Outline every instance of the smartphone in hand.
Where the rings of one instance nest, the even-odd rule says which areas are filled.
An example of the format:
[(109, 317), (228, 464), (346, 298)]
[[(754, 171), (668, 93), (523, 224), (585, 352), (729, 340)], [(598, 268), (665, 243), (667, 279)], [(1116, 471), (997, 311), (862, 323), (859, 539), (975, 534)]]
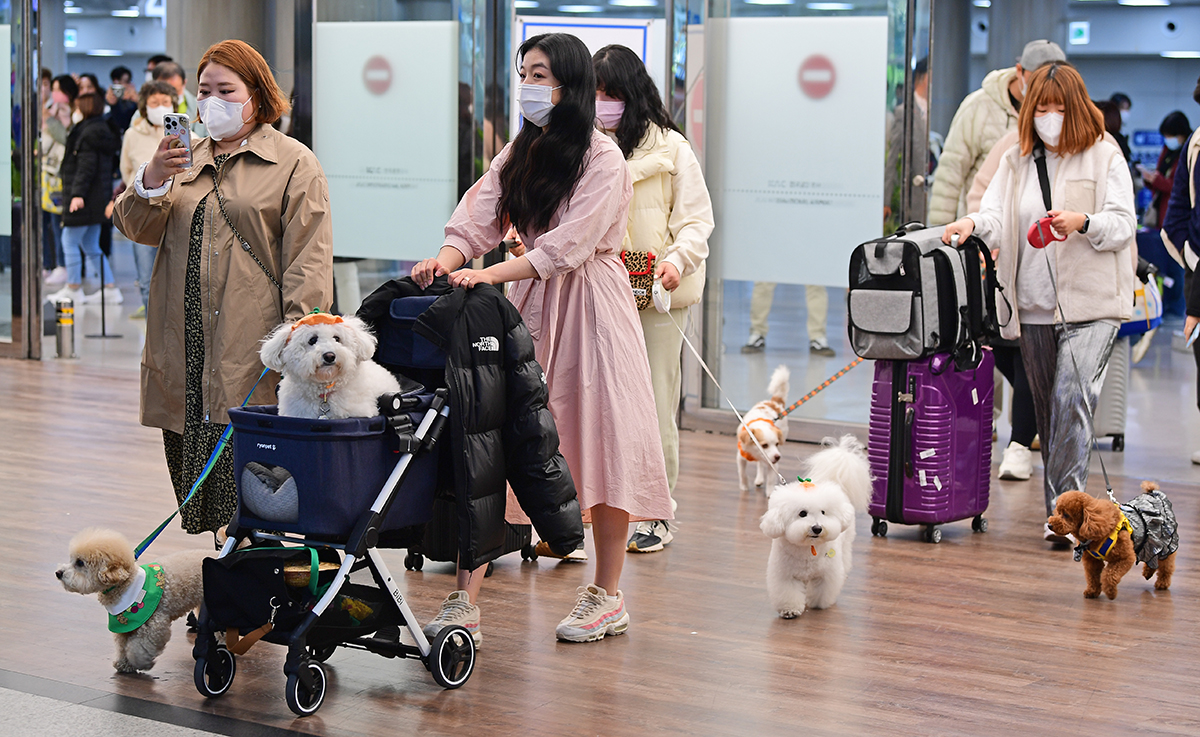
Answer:
[(187, 152), (185, 167), (190, 167), (192, 163), (190, 131), (190, 121), (187, 114), (169, 113), (164, 115), (164, 131), (166, 136), (174, 136), (174, 140), (169, 144), (170, 148), (184, 148)]

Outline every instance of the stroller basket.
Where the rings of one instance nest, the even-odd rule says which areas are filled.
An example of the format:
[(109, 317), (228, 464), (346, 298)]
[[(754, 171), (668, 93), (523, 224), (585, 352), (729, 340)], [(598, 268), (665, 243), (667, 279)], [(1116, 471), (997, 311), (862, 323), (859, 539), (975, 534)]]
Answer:
[[(387, 480), (398, 458), (395, 439), (384, 417), (319, 420), (278, 416), (276, 406), (257, 406), (229, 410), (234, 429), (234, 465), (239, 501), (237, 521), (240, 526), (324, 537), (347, 538), (364, 511), (369, 508)], [(420, 453), (415, 458), (380, 531), (391, 531), (428, 522), (431, 516), (438, 471), (436, 453)], [(420, 404), (408, 414), (416, 426), (434, 398), (432, 393), (421, 393)]]

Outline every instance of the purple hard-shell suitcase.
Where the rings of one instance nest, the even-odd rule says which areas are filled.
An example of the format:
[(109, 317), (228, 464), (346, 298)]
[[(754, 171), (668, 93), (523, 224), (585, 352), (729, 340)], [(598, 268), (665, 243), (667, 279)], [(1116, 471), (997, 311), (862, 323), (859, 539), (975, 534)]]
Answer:
[(988, 505), (990, 480), (994, 358), (989, 350), (984, 350), (976, 367), (959, 370), (949, 354), (938, 354), (925, 361), (876, 361), (869, 426), (868, 457), (875, 481), (870, 509), (873, 535), (886, 536), (888, 522), (924, 525), (922, 539), (935, 543), (941, 540), (940, 524), (973, 517), (972, 528), (979, 533), (987, 530), (986, 519), (982, 516)]

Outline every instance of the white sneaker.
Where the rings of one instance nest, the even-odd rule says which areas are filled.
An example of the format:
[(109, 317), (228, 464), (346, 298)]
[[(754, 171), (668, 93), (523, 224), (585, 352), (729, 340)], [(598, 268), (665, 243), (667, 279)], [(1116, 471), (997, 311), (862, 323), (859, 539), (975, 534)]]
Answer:
[(63, 266), (59, 266), (49, 272), (44, 281), (44, 284), (48, 286), (58, 286), (66, 283), (67, 277), (67, 269)]
[(103, 290), (99, 290), (89, 295), (83, 296), (82, 303), (87, 304), (99, 304), (102, 297), (106, 304), (123, 304), (123, 296), (119, 288), (115, 286), (105, 286)]
[(55, 304), (61, 299), (71, 299), (76, 306), (80, 305), (83, 301), (85, 297), (81, 288), (75, 288), (73, 289), (68, 286), (65, 286), (56, 292), (45, 296), (45, 300), (51, 304)]
[(1048, 523), (1044, 523), (1043, 533), (1043, 537), (1045, 541), (1049, 542), (1053, 545), (1062, 545), (1067, 546), (1072, 544), (1072, 538), (1059, 535), (1051, 529)]
[(1193, 453), (1191, 457), (1191, 462), (1196, 465), (1200, 465), (1200, 451), (1196, 451), (1198, 452)]
[(1156, 327), (1145, 333), (1133, 347), (1131, 351), (1131, 364), (1139, 363), (1149, 351), (1153, 337), (1158, 328)]
[(637, 553), (648, 553), (660, 551), (673, 540), (673, 534), (667, 521), (660, 520), (644, 521), (638, 523), (633, 534), (627, 542), (627, 551)]
[(482, 645), (482, 635), (480, 629), (480, 611), (478, 606), (470, 603), (468, 591), (461, 590), (450, 593), (443, 602), (437, 615), (421, 630), (431, 641), (443, 628), (453, 625), (463, 626), (471, 635), (477, 649)]
[(1014, 441), (1004, 450), (999, 469), (998, 478), (1004, 480), (1028, 480), (1032, 474), (1032, 454), (1030, 449)]
[(606, 590), (593, 584), (577, 589), (578, 598), (576, 605), (572, 612), (559, 623), (556, 629), (557, 640), (572, 642), (592, 642), (607, 636), (617, 636), (625, 633), (629, 626), (629, 616), (625, 606), (622, 592), (618, 591), (614, 598), (608, 598)]

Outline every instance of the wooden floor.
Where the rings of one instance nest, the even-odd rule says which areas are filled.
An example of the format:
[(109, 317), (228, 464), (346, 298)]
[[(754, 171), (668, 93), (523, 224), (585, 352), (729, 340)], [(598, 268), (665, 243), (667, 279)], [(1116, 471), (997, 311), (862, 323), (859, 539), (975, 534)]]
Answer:
[[(159, 432), (137, 425), (137, 372), (69, 363), (0, 361), (0, 422), (5, 429), (0, 478), (1, 547), (9, 564), (0, 568), (0, 665), (8, 688), (28, 677), (237, 720), (224, 733), (254, 734), (254, 725), (313, 734), (660, 735), (1200, 734), (1200, 577), (1196, 576), (1200, 483), (1169, 483), (1183, 538), (1173, 591), (1160, 595), (1133, 573), (1124, 580), (1118, 600), (1084, 600), (1081, 565), (1041, 542), (1041, 476), (1025, 483), (993, 482), (989, 533), (973, 535), (967, 522), (947, 525), (940, 546), (917, 541), (917, 529), (894, 526), (886, 539), (870, 537), (867, 517), (860, 517), (854, 570), (838, 605), (791, 621), (778, 620), (765, 600), (764, 571), (769, 545), (756, 524), (766, 505), (761, 493), (738, 493), (731, 438), (684, 433), (679, 486), (680, 518), (676, 542), (662, 553), (628, 557), (622, 584), (633, 620), (629, 635), (583, 646), (556, 643), (553, 626), (572, 606), (576, 586), (591, 579), (588, 565), (502, 558), (481, 597), (485, 641), (473, 679), (459, 691), (441, 691), (420, 664), (343, 651), (330, 658), (331, 690), (321, 710), (309, 719), (293, 719), (283, 700), (282, 648), (261, 644), (239, 660), (236, 681), (225, 697), (207, 702), (194, 689), (189, 638), (182, 623), (151, 676), (115, 676), (104, 613), (94, 599), (65, 593), (53, 575), (75, 530), (91, 525), (112, 526), (139, 540), (172, 509)], [(427, 563), (422, 573), (404, 572), (400, 550), (385, 555), (423, 622), (452, 587), (449, 565)], [(154, 546), (160, 553), (211, 542), (171, 528)], [(787, 447), (784, 470), (794, 476), (812, 445)], [(1139, 479), (1114, 477), (1119, 496), (1133, 496)], [(9, 714), (0, 733), (21, 733)]]

